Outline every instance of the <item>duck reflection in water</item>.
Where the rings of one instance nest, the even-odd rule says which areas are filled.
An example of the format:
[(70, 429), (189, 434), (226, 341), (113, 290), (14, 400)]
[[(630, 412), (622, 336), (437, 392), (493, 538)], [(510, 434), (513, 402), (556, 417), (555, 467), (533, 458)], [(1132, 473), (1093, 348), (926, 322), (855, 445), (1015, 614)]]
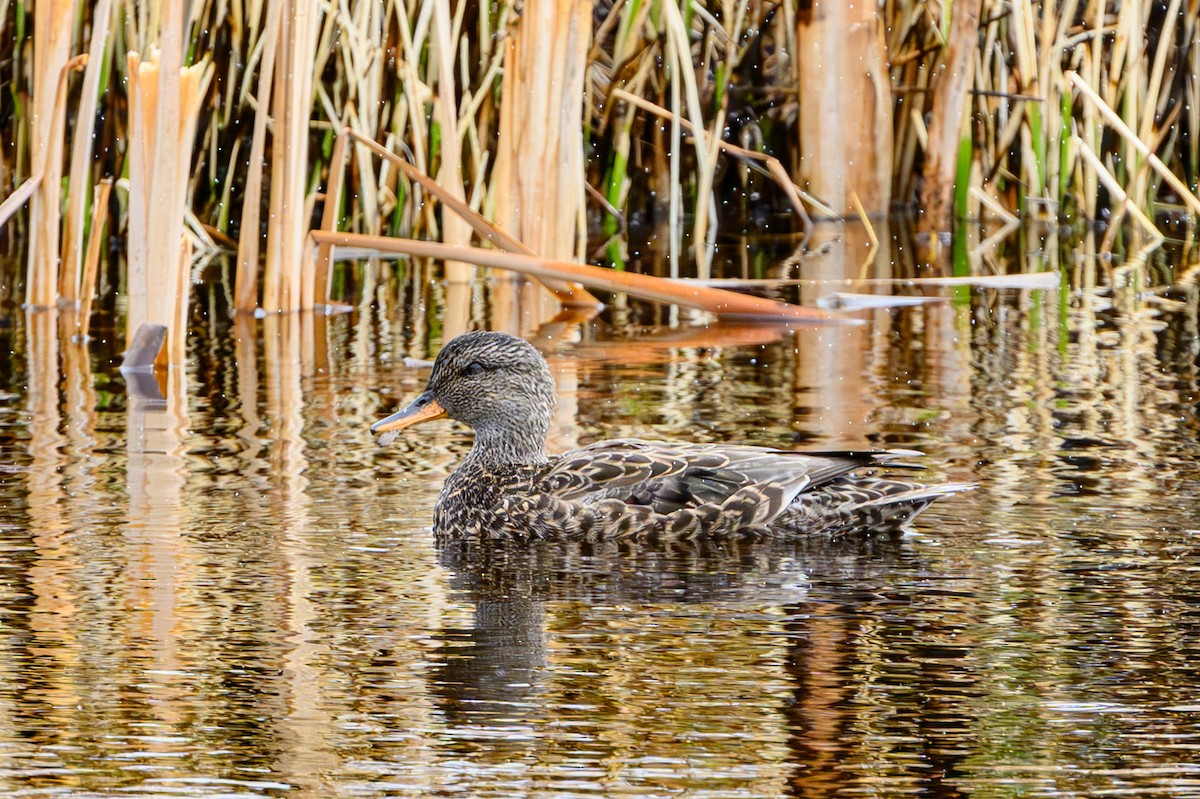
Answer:
[(684, 542), (705, 539), (835, 536), (855, 530), (864, 534), (897, 533), (935, 500), (971, 487), (964, 483), (925, 485), (875, 476), (870, 468), (921, 454), (905, 450), (797, 452), (752, 446), (666, 442), (625, 439), (603, 441), (553, 457), (543, 451), (555, 402), (555, 387), (545, 359), (525, 340), (500, 332), (471, 332), (452, 339), (437, 355), (426, 390), (405, 408), (371, 426), (385, 444), (400, 430), (427, 420), (449, 417), (472, 427), (476, 438), (467, 457), (447, 479), (434, 509), (434, 531), (441, 537), (469, 536), (492, 539), (663, 542)]

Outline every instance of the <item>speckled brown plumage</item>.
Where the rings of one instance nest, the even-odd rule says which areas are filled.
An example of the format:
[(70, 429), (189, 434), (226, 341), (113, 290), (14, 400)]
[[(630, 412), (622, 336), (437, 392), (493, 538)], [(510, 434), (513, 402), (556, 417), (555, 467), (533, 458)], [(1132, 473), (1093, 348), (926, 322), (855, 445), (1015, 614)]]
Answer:
[(750, 446), (662, 442), (627, 439), (604, 441), (557, 456), (547, 456), (543, 450), (555, 399), (553, 382), (543, 357), (526, 341), (503, 333), (477, 332), (455, 337), (437, 356), (426, 391), (404, 409), (372, 426), (372, 431), (385, 433), (445, 415), (470, 425), (476, 440), (464, 462), (447, 479), (435, 508), (434, 530), (441, 536), (518, 539), (685, 541), (708, 537), (832, 535), (852, 530), (895, 532), (938, 498), (971, 487), (960, 483), (928, 486), (855, 472), (918, 453), (902, 450), (817, 452), (797, 452)]

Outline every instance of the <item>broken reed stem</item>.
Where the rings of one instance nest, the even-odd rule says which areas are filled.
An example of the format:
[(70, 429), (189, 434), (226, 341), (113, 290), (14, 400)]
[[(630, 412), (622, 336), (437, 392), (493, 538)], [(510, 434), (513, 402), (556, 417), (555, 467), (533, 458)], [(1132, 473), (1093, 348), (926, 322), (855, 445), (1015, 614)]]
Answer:
[(93, 211), (86, 249), (83, 274), (79, 290), (80, 299), (76, 307), (75, 328), (81, 340), (87, 339), (90, 327), (91, 310), (95, 294), (101, 248), (104, 237), (104, 231), (108, 217), (107, 209), (113, 183), (112, 178), (104, 178), (93, 189)]
[(191, 238), (181, 235), (178, 245), (178, 252), (175, 273), (174, 298), (171, 307), (170, 327), (168, 339), (168, 357), (170, 365), (182, 365), (186, 359), (186, 338), (189, 296), (189, 282), (192, 253)]
[[(167, 352), (171, 365), (181, 365), (186, 329), (179, 320), (186, 320), (187, 266), (180, 262), (180, 242), (183, 238), (194, 138), (199, 111), (214, 70), (210, 62), (202, 62), (187, 68), (176, 66), (168, 76), (159, 50), (152, 45), (149, 60), (143, 62), (135, 52), (128, 53), (130, 82), (129, 191), (126, 340), (128, 347), (142, 323), (151, 322), (168, 327)], [(172, 62), (178, 65), (182, 59), (182, 11), (165, 22), (161, 41), (179, 52)], [(177, 303), (183, 303), (183, 312), (177, 311)]]
[(514, 31), (505, 40), (499, 125), (495, 162), (488, 191), (496, 224), (540, 254), (565, 260), (575, 255), (580, 237), (579, 212), (584, 203), (583, 116), (584, 80), (586, 58), (591, 35), (591, 3), (580, 0), (526, 0)]
[[(462, 164), (462, 142), (459, 134), (454, 73), (455, 50), (451, 36), (448, 0), (433, 0), (433, 12), (434, 51), (437, 65), (437, 87), (433, 110), (434, 121), (440, 126), (440, 166), (436, 181), (458, 200), (465, 199)], [(447, 244), (465, 246), (470, 244), (471, 232), (460, 216), (443, 216), (441, 230), (442, 238)], [(471, 279), (474, 270), (467, 264), (449, 261), (444, 264), (447, 281), (465, 283)]]
[(842, 322), (848, 321), (825, 312), (772, 300), (692, 283), (564, 261), (557, 261), (527, 254), (509, 253), (479, 248), (459, 248), (436, 242), (324, 231), (310, 231), (309, 250), (323, 244), (441, 259), (455, 259), (479, 265), (508, 270), (545, 279), (572, 280), (600, 290), (625, 293), (645, 300), (688, 307), (727, 317), (749, 317), (765, 321)]
[(986, 208), (1002, 220), (1003, 225), (1010, 225), (1019, 223), (1019, 218), (1003, 206), (994, 198), (980, 187), (976, 186), (971, 186), (971, 195), (979, 202), (982, 207)]
[(1152, 221), (1131, 199), (1115, 177), (1105, 166), (1095, 152), (1077, 135), (1072, 138), (1072, 143), (1081, 155), (1088, 163), (1108, 190), (1112, 194), (1115, 204), (1123, 206), (1126, 211), (1131, 214), (1150, 235), (1152, 240), (1156, 245), (1161, 243), (1166, 239)]
[[(346, 160), (346, 147), (350, 128), (344, 125), (337, 135), (329, 162), (320, 229), (328, 231), (336, 231), (337, 227)], [(319, 306), (327, 306), (330, 302), (330, 287), (331, 271), (330, 267), (331, 253), (328, 245), (323, 245), (317, 251), (316, 258), (311, 270), (314, 276), (315, 303)], [(308, 247), (305, 251), (307, 257)]]
[(12, 215), (16, 213), (37, 190), (43, 174), (38, 172), (27, 179), (14, 191), (0, 203), (0, 226), (4, 225)]

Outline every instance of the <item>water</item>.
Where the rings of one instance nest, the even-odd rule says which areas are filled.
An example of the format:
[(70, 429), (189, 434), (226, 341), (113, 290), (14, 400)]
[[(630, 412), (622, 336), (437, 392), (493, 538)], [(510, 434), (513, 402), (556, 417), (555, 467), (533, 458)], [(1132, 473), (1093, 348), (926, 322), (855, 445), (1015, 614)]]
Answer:
[(419, 390), (425, 373), (402, 362), (436, 347), (423, 315), (385, 304), (326, 319), (226, 323), (220, 291), (201, 288), (188, 373), (174, 375), (167, 407), (133, 399), (116, 367), (116, 343), (54, 349), (53, 321), (8, 308), (0, 351), (14, 353), (0, 389), (0, 789), (5, 796), (394, 797), (759, 797), (886, 796), (957, 797), (1200, 796), (1200, 541), (1195, 292), (1161, 300), (1133, 288), (1056, 291), (953, 290), (940, 304), (870, 312), (861, 328), (666, 330), (592, 322), (543, 344), (562, 393), (553, 449), (620, 435), (745, 441), (778, 446), (908, 446), (927, 452), (925, 480), (978, 480), (978, 490), (936, 503), (902, 542), (782, 543), (683, 549), (633, 549), (555, 545), (436, 548), (428, 528), (438, 486), (470, 439), (450, 422), (423, 427), (384, 450), (371, 441), (368, 424)]

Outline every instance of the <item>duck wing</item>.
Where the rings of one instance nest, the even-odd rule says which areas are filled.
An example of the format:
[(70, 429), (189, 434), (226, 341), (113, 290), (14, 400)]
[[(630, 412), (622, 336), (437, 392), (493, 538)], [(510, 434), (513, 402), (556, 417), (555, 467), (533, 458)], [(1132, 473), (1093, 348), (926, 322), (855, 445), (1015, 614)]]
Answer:
[(722, 506), (737, 494), (737, 502), (761, 501), (759, 523), (767, 523), (784, 510), (798, 495), (860, 467), (877, 464), (907, 451), (805, 453), (742, 445), (680, 443), (621, 439), (601, 442), (566, 453), (553, 461), (537, 482), (537, 490), (561, 499), (590, 505), (603, 500), (617, 500), (632, 506), (643, 506), (661, 515), (702, 506)]

